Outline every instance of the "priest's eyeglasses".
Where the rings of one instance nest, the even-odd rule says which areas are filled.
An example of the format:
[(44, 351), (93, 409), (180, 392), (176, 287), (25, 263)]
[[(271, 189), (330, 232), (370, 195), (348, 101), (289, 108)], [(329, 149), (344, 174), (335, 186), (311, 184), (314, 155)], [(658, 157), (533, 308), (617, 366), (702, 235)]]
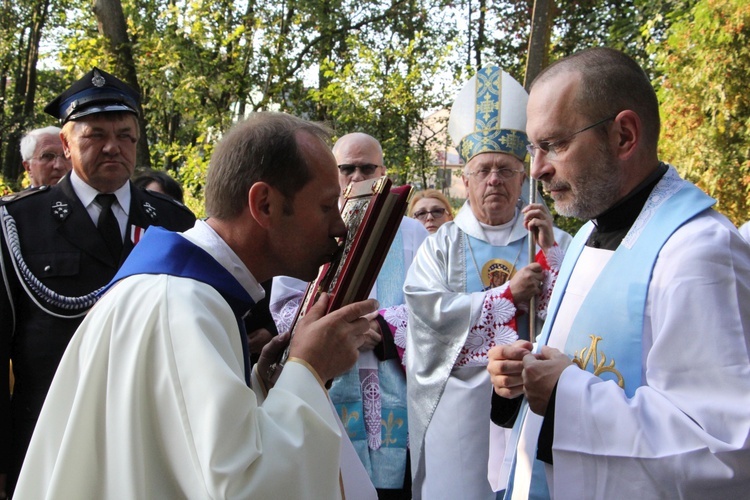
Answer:
[(350, 164), (341, 164), (337, 166), (339, 167), (340, 173), (346, 176), (350, 176), (354, 174), (357, 169), (365, 176), (369, 176), (373, 174), (379, 167), (378, 165), (370, 164), (362, 164), (358, 165)]
[(444, 208), (437, 208), (430, 210), (422, 210), (414, 213), (413, 217), (421, 221), (427, 220), (426, 219), (429, 214), (434, 220), (438, 219), (442, 219), (444, 217), (447, 210)]
[(550, 160), (555, 159), (558, 153), (559, 148), (572, 140), (577, 135), (589, 130), (606, 122), (614, 119), (617, 115), (608, 117), (581, 129), (563, 138), (555, 141), (542, 141), (537, 145), (530, 143), (526, 145), (526, 148), (532, 158), (535, 158), (538, 151), (542, 151)]
[(466, 175), (473, 176), (479, 181), (484, 181), (488, 179), (492, 174), (497, 174), (500, 178), (505, 179), (509, 179), (513, 177), (518, 174), (521, 174), (525, 171), (508, 168), (496, 168), (492, 169), (488, 167), (482, 168), (472, 171), (467, 172)]
[(48, 152), (35, 157), (31, 158), (37, 160), (47, 163), (52, 163), (58, 158), (64, 161), (68, 161), (64, 154), (59, 154)]

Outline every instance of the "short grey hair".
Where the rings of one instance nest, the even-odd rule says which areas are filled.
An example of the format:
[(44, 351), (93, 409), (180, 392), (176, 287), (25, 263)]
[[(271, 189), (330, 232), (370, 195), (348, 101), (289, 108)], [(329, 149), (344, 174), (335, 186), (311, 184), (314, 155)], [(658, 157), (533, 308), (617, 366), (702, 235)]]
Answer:
[(23, 161), (29, 161), (34, 155), (39, 137), (46, 135), (54, 135), (59, 137), (61, 130), (59, 127), (53, 126), (46, 127), (32, 130), (23, 137), (20, 143), (20, 150)]

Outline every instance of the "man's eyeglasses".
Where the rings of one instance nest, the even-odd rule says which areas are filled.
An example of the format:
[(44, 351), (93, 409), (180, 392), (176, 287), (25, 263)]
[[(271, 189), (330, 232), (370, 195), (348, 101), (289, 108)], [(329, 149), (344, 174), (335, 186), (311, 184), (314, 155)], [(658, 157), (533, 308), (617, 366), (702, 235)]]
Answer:
[(525, 171), (507, 168), (497, 168), (493, 169), (489, 168), (481, 168), (476, 170), (467, 172), (466, 175), (473, 176), (479, 181), (483, 181), (489, 178), (493, 173), (498, 175), (501, 179), (509, 179), (513, 177), (518, 174), (521, 174)]
[(64, 154), (57, 154), (49, 152), (36, 157), (32, 157), (32, 159), (39, 160), (43, 162), (48, 163), (54, 162), (57, 158), (61, 158), (64, 162), (68, 160)]
[(414, 213), (413, 217), (421, 221), (425, 220), (429, 214), (434, 219), (440, 219), (446, 215), (444, 214), (448, 211), (444, 208), (437, 208), (432, 210), (426, 211), (428, 210), (422, 210)]
[(574, 137), (579, 134), (602, 124), (610, 120), (613, 120), (617, 115), (608, 117), (581, 129), (561, 139), (552, 142), (546, 141), (542, 141), (537, 145), (527, 143), (526, 148), (532, 158), (536, 157), (537, 151), (542, 151), (550, 160), (555, 158), (558, 152), (558, 148), (568, 142)]
[(350, 176), (354, 174), (357, 169), (365, 176), (371, 175), (381, 166), (372, 164), (362, 164), (358, 165), (350, 164), (341, 164), (337, 166), (339, 167), (340, 173), (346, 176)]

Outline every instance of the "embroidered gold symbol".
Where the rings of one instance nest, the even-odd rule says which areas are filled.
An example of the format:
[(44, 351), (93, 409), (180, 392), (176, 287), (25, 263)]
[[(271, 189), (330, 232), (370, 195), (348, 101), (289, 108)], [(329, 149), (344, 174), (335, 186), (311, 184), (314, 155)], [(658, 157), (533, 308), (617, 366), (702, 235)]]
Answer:
[(485, 121), (489, 120), (493, 114), (497, 114), (499, 111), (500, 104), (499, 100), (491, 95), (487, 94), (478, 102), (477, 111), (482, 114)]
[(469, 158), (471, 155), (473, 144), (470, 137), (467, 137), (466, 139), (462, 141), (461, 145), (462, 153), (462, 158)]
[(388, 416), (388, 421), (381, 419), (381, 424), (385, 429), (385, 436), (382, 444), (385, 446), (396, 443), (398, 441), (394, 438), (392, 438), (392, 433), (395, 428), (401, 428), (404, 423), (402, 418), (394, 418), (393, 412), (391, 411)]
[(500, 142), (506, 146), (512, 151), (517, 151), (525, 149), (526, 142), (522, 136), (516, 131), (512, 131), (505, 136), (501, 138)]
[[(583, 348), (580, 352), (576, 351), (574, 357), (573, 361), (579, 368), (584, 369), (589, 365), (589, 361), (592, 361), (593, 375), (600, 376), (605, 373), (611, 373), (616, 377), (618, 386), (624, 389), (625, 384), (624, 379), (619, 371), (615, 367), (615, 361), (611, 360), (609, 364), (605, 366), (607, 359), (603, 352), (597, 350), (598, 344), (602, 337), (590, 335), (592, 342), (588, 348)], [(599, 358), (601, 355), (601, 361)]]
[(351, 438), (355, 437), (356, 432), (349, 432), (349, 424), (358, 421), (360, 417), (359, 412), (355, 411), (349, 413), (347, 407), (343, 406), (341, 409), (341, 415), (340, 415), (342, 423), (347, 430), (347, 435)]

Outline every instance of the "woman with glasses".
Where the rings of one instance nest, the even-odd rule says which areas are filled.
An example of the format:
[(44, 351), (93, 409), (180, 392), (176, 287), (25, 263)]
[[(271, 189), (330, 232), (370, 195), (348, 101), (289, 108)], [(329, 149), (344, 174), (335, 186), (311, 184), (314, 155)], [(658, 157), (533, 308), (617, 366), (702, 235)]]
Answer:
[(449, 221), (453, 220), (452, 209), (449, 200), (444, 194), (437, 190), (433, 189), (429, 189), (416, 192), (410, 202), (408, 210), (408, 216), (416, 219), (423, 224), (429, 233), (435, 233), (440, 226)]

